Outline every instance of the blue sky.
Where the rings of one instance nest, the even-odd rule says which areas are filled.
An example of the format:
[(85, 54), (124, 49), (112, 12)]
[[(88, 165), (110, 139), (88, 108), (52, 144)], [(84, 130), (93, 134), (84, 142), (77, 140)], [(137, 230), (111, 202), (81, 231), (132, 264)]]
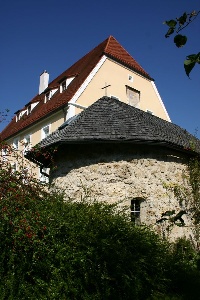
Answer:
[[(200, 65), (196, 66), (191, 75), (191, 80), (184, 74), (183, 62), (187, 54), (192, 54), (200, 51), (200, 16), (191, 25), (186, 28), (185, 33), (188, 37), (188, 42), (185, 47), (178, 49), (173, 43), (173, 38), (165, 39), (167, 28), (162, 22), (179, 16), (185, 11), (189, 12), (200, 9), (199, 1), (189, 0), (151, 0), (142, 0), (138, 1), (130, 0), (119, 1), (109, 0), (96, 1), (92, 0), (79, 1), (63, 0), (13, 0), (7, 1), (0, 0), (0, 110), (10, 108), (10, 117), (27, 103), (38, 93), (39, 77), (43, 70), (47, 70), (50, 74), (50, 81), (109, 36), (113, 35), (120, 43), (154, 79), (163, 101), (173, 122), (194, 134), (199, 127), (197, 135), (200, 139)], [(7, 125), (4, 121), (0, 126), (0, 130)]]

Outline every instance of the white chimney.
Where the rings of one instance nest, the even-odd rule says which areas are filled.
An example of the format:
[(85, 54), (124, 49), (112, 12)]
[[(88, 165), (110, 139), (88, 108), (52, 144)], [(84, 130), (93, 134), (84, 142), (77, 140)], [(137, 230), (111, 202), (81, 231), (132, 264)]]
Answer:
[(40, 95), (48, 86), (49, 80), (49, 73), (45, 70), (40, 76), (39, 92)]

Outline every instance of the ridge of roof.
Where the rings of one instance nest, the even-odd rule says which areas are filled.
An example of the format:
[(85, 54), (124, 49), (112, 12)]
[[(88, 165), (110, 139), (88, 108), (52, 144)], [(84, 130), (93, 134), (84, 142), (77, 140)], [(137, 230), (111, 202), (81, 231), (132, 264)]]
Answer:
[[(110, 36), (94, 48), (49, 83), (48, 87), (42, 94), (38, 94), (31, 100), (27, 103), (32, 103), (39, 102), (33, 109), (31, 113), (25, 116), (20, 120), (16, 122), (15, 116), (11, 121), (2, 131), (0, 134), (0, 139), (5, 140), (12, 137), (48, 116), (59, 109), (66, 105), (71, 99), (84, 82), (94, 68), (98, 63), (104, 54), (116, 61), (132, 69), (146, 78), (151, 80), (151, 78), (146, 72), (131, 56), (120, 44), (113, 36)], [(64, 77), (68, 78), (74, 76), (75, 76), (74, 80), (70, 83), (65, 91), (61, 93), (59, 91), (54, 94), (50, 101), (44, 103), (44, 95), (46, 90), (51, 89), (57, 86), (59, 82), (61, 82)], [(17, 111), (17, 113), (26, 109), (26, 105), (23, 108)]]
[[(169, 148), (173, 148), (181, 152), (185, 152), (189, 155), (200, 154), (200, 140), (199, 140), (188, 132), (177, 125), (173, 124), (158, 117), (152, 115), (139, 109), (112, 98), (104, 97), (98, 100), (81, 113), (65, 127), (64, 126), (59, 130), (57, 130), (40, 142), (36, 147), (48, 148), (54, 146), (62, 144), (104, 143), (125, 143), (130, 142), (136, 144), (150, 144), (161, 145)], [(31, 161), (34, 157), (34, 151), (32, 151), (26, 155)], [(193, 150), (191, 144), (192, 144), (194, 148)], [(36, 158), (39, 160), (43, 158)]]
[(104, 53), (111, 58), (120, 62), (131, 69), (142, 75), (148, 79), (153, 80), (150, 76), (139, 64), (124, 48), (113, 36), (109, 36), (108, 40), (107, 38), (107, 43), (105, 49), (104, 48)]

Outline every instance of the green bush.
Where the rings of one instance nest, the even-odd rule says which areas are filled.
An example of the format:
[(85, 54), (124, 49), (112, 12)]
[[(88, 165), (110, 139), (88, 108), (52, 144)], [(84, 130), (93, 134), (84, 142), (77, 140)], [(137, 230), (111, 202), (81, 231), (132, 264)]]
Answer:
[(114, 205), (83, 199), (79, 202), (68, 201), (64, 202), (62, 194), (47, 191), (45, 187), (22, 172), (13, 172), (9, 166), (1, 165), (0, 174), (0, 299), (49, 299), (70, 299), (98, 300), (105, 299), (134, 299), (138, 300), (153, 299), (195, 299), (187, 285), (188, 281), (194, 291), (199, 286), (200, 280), (198, 265), (198, 258), (196, 252), (182, 241), (172, 245), (162, 241), (158, 236), (147, 228), (134, 226), (134, 224), (127, 220), (127, 215)]
[(156, 235), (144, 228), (139, 228), (126, 221), (125, 216), (117, 210), (115, 206), (97, 202), (91, 203), (85, 200), (78, 203), (69, 201), (64, 203), (61, 196), (46, 193), (43, 189), (36, 185), (19, 182), (18, 175), (12, 175), (12, 181), (7, 181), (4, 171), (4, 178), (7, 184), (3, 180), (1, 200), (1, 219), (0, 228), (1, 232), (0, 245), (0, 272), (1, 280), (0, 285), (1, 299), (144, 299), (151, 294), (152, 290), (162, 285), (162, 270), (163, 266), (162, 253), (165, 249)]
[(49, 193), (37, 182), (27, 178), (25, 183), (20, 173), (13, 173), (9, 170), (2, 170), (0, 174), (0, 195), (1, 203), (0, 228), (1, 232), (0, 243), (0, 280), (1, 299), (145, 299), (156, 289), (163, 286), (163, 255), (166, 249), (157, 236), (145, 228), (136, 227), (126, 220), (126, 215), (116, 209), (116, 206), (97, 202), (92, 203), (84, 199), (80, 203), (69, 201), (63, 202), (62, 195)]

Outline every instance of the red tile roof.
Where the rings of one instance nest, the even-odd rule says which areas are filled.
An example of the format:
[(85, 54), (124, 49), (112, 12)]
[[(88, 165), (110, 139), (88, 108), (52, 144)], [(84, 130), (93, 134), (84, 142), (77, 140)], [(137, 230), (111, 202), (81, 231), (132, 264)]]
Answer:
[[(65, 106), (71, 99), (80, 87), (83, 84), (87, 77), (102, 57), (104, 55), (111, 58), (116, 61), (126, 66), (145, 77), (151, 80), (153, 79), (149, 75), (131, 56), (118, 42), (112, 35), (96, 47), (61, 74), (50, 83), (49, 82), (48, 88), (51, 89), (56, 86), (65, 78), (75, 77), (64, 92), (60, 93), (59, 89), (47, 103), (44, 103), (44, 93), (35, 96), (28, 104), (39, 102), (39, 104), (37, 104), (29, 115), (24, 115), (20, 121), (16, 122), (15, 116), (12, 120), (2, 132), (0, 136), (1, 140), (4, 140), (15, 135), (21, 131), (49, 115)], [(19, 111), (22, 111), (27, 108), (25, 107)]]

